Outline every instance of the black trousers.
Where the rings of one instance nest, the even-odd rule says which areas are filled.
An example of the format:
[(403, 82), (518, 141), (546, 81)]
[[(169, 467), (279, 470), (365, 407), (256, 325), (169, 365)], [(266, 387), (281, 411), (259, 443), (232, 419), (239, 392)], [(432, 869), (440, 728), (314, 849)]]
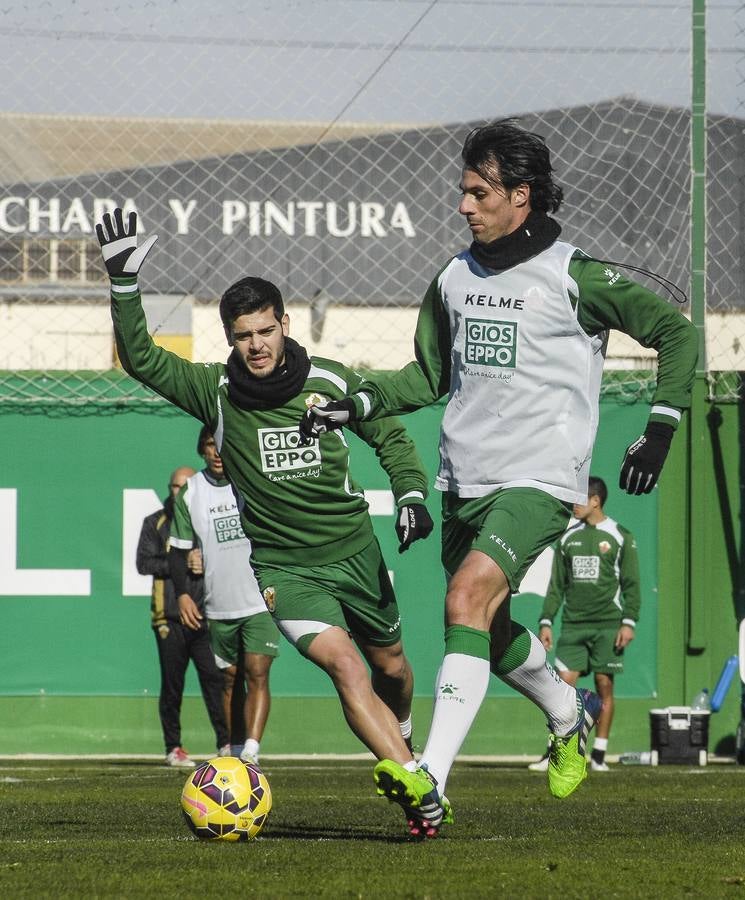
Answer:
[(229, 742), (229, 733), (225, 720), (223, 705), (223, 675), (216, 665), (210, 645), (208, 628), (204, 626), (198, 631), (193, 631), (180, 623), (169, 621), (167, 626), (153, 629), (158, 648), (161, 674), (161, 686), (159, 702), (159, 711), (165, 745), (166, 754), (181, 744), (180, 713), (186, 673), (190, 659), (195, 663), (203, 698), (216, 738), (216, 747), (220, 747)]

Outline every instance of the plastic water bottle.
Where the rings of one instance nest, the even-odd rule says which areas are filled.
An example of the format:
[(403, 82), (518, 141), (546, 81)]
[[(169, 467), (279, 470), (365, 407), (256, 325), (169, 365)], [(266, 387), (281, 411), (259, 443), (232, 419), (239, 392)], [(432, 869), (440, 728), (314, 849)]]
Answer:
[(696, 694), (691, 703), (691, 709), (694, 711), (699, 711), (710, 710), (710, 701), (708, 689), (706, 687)]
[(739, 665), (739, 656), (736, 654), (731, 656), (726, 660), (717, 683), (712, 694), (711, 701), (711, 708), (712, 712), (717, 712), (722, 707), (731, 683)]
[(652, 759), (651, 751), (640, 751), (638, 752), (628, 752), (620, 755), (619, 760), (620, 763), (626, 765), (651, 765)]

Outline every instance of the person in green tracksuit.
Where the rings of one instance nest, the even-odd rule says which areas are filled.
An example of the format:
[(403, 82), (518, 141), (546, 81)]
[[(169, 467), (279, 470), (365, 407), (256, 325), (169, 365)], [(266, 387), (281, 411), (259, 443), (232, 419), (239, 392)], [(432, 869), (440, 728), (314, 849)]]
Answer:
[[(231, 351), (227, 363), (193, 364), (156, 345), (148, 333), (138, 285), (138, 271), (158, 236), (138, 246), (136, 213), (131, 213), (125, 225), (122, 209), (104, 215), (96, 230), (111, 283), (111, 309), (118, 355), (126, 372), (208, 426), (237, 499), (241, 525), (252, 546), (251, 564), (268, 609), (287, 640), (331, 677), (350, 728), (378, 759), (395, 757), (426, 794), (432, 786), (413, 758), (410, 743), (413, 675), (403, 650), (398, 606), (373, 528), (362, 489), (350, 478), (348, 445), (341, 434), (330, 434), (310, 448), (301, 445), (297, 423), (302, 412), (314, 404), (342, 397), (358, 388), (363, 378), (340, 362), (308, 356), (304, 348), (289, 337), (289, 322), (278, 287), (262, 278), (245, 277), (227, 289), (220, 300), (220, 315)], [(355, 432), (373, 448), (389, 477), (398, 510), (396, 528), (402, 552), (432, 531), (433, 523), (425, 505), (427, 477), (413, 443), (398, 420), (388, 419), (374, 423), (361, 423)], [(417, 819), (420, 811), (401, 801), (408, 820)], [(445, 798), (435, 800), (441, 818), (446, 815)]]
[[(578, 521), (568, 529), (555, 545), (551, 577), (540, 616), (538, 636), (548, 652), (553, 648), (553, 622), (563, 603), (562, 629), (556, 645), (555, 665), (562, 679), (574, 686), (579, 677), (593, 672), (597, 692), (603, 701), (603, 708), (598, 720), (590, 761), (591, 771), (608, 772), (605, 758), (614, 712), (614, 678), (623, 672), (623, 652), (634, 638), (641, 602), (638, 553), (635, 539), (629, 530), (608, 516), (604, 510), (609, 491), (603, 479), (590, 475), (587, 504), (574, 504), (573, 514)], [(548, 752), (543, 760), (529, 766), (535, 770), (548, 766)]]
[[(564, 192), (554, 179), (550, 151), (542, 137), (524, 129), (514, 120), (500, 120), (472, 129), (463, 144), (459, 211), (469, 226), (473, 243), (441, 266), (424, 297), (415, 331), (415, 360), (393, 374), (371, 377), (348, 397), (311, 408), (298, 423), (306, 441), (349, 424), (409, 412), (448, 397), (440, 432), (440, 467), (435, 486), (443, 493), (442, 561), (449, 580), (445, 603), (445, 655), (436, 679), (433, 723), (420, 763), (429, 771), (435, 791), (442, 791), (454, 761), (486, 694), (491, 671), (537, 704), (545, 714), (552, 739), (547, 781), (553, 797), (566, 798), (587, 777), (586, 741), (602, 707), (597, 694), (565, 684), (546, 663), (545, 649), (536, 636), (510, 619), (510, 601), (532, 561), (564, 532), (574, 503), (586, 503), (588, 478), (599, 413), (598, 399), (609, 329), (618, 329), (657, 351), (658, 380), (645, 432), (627, 447), (621, 468), (620, 487), (631, 494), (649, 493), (656, 483), (683, 410), (690, 405), (699, 339), (692, 323), (653, 292), (623, 276), (616, 264), (595, 258), (559, 238), (562, 226), (549, 215), (560, 208)], [(415, 797), (417, 789), (407, 772), (385, 759), (374, 769), (379, 791)]]

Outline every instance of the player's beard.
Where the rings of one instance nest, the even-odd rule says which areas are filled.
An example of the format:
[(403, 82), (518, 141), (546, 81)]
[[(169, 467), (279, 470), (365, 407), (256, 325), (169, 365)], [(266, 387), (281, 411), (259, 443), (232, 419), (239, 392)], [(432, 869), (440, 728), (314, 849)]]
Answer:
[(278, 345), (276, 355), (273, 355), (272, 366), (263, 366), (257, 369), (251, 368), (251, 356), (246, 356), (244, 360), (247, 370), (251, 376), (259, 379), (263, 379), (269, 377), (285, 364), (285, 338), (283, 337), (281, 343)]

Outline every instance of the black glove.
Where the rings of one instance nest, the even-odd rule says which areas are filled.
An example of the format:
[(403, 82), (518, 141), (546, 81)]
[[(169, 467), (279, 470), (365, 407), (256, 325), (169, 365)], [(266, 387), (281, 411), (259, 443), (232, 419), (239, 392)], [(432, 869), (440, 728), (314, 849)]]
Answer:
[(96, 232), (107, 272), (110, 278), (132, 277), (136, 276), (145, 258), (157, 239), (157, 235), (150, 236), (138, 249), (137, 242), (137, 212), (130, 212), (127, 227), (123, 221), (123, 212), (121, 208), (115, 208), (113, 215), (105, 213), (100, 224), (96, 224)]
[(670, 425), (652, 421), (647, 426), (643, 435), (630, 445), (626, 450), (620, 473), (619, 486), (629, 494), (636, 495), (650, 493), (657, 482), (668, 452), (675, 429)]
[(307, 444), (316, 439), (319, 435), (332, 430), (337, 430), (350, 423), (356, 421), (357, 417), (354, 401), (350, 398), (345, 398), (339, 401), (331, 401), (322, 406), (314, 405), (306, 411), (300, 421), (299, 426), (302, 444)]
[(399, 553), (405, 552), (414, 541), (428, 537), (435, 525), (424, 503), (412, 503), (400, 507), (399, 516), (395, 526), (395, 530), (400, 543)]

